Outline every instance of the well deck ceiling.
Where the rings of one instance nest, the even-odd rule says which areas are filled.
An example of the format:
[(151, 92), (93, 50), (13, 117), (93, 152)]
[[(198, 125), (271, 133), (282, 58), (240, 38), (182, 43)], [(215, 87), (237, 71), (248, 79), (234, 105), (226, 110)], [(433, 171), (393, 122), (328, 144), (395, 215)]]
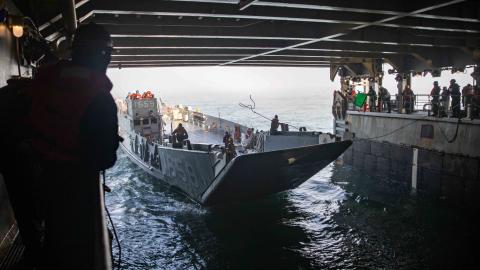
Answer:
[[(104, 25), (111, 33), (114, 41), (114, 49), (111, 67), (211, 66), (274, 66), (329, 67), (350, 66), (376, 60), (390, 63), (398, 70), (421, 70), (455, 66), (461, 67), (478, 63), (480, 43), (480, 0), (454, 0), (391, 1), (377, 0), (362, 1), (332, 0), (287, 0), (251, 1), (225, 0), (170, 0), (166, 1), (128, 0), (77, 1), (77, 18), (81, 23), (94, 22)], [(43, 24), (40, 28), (44, 37), (53, 42), (63, 35), (61, 15), (57, 19)]]

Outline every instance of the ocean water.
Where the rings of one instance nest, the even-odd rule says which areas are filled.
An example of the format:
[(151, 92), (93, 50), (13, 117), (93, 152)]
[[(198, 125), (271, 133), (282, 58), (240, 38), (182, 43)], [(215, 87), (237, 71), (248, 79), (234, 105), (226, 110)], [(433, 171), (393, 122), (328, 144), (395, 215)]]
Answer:
[[(479, 225), (472, 214), (446, 205), (431, 198), (411, 194), (406, 187), (390, 183), (387, 179), (380, 179), (337, 162), (332, 163), (298, 188), (253, 201), (205, 208), (151, 177), (129, 161), (124, 153), (119, 152), (119, 158), (115, 166), (107, 172), (107, 183), (112, 189), (106, 200), (119, 235), (122, 251), (122, 269), (326, 269), (471, 269), (480, 262), (476, 255)], [(312, 91), (256, 96), (256, 109), (268, 117), (278, 114), (281, 121), (312, 130), (332, 132), (331, 93)], [(199, 108), (204, 112), (261, 129), (268, 129), (269, 122), (238, 106), (239, 102), (249, 103), (248, 96), (232, 95), (213, 98), (209, 96), (172, 96), (164, 98), (167, 102), (184, 104)], [(115, 256), (119, 252), (115, 246)]]

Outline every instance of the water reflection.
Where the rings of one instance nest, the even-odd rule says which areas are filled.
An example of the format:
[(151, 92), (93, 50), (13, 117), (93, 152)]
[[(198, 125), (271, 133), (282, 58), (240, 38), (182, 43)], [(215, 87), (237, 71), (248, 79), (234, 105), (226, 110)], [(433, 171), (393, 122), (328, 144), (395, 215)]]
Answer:
[(108, 175), (107, 181), (114, 191), (106, 197), (120, 235), (124, 256), (124, 269), (375, 269), (413, 269), (464, 268), (478, 262), (473, 253), (478, 242), (477, 223), (464, 213), (441, 204), (432, 203), (430, 199), (411, 195), (408, 189), (400, 185), (394, 185), (341, 165), (331, 164), (297, 189), (255, 201), (204, 208), (152, 178), (128, 161), (124, 154), (120, 154), (118, 164)]

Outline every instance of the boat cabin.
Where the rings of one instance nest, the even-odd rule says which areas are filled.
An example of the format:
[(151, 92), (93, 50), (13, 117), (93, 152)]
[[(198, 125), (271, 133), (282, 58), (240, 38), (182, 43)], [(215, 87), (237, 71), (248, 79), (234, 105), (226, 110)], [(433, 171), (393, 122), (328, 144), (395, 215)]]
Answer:
[(126, 99), (127, 111), (126, 117), (127, 117), (129, 121), (130, 129), (136, 133), (140, 134), (142, 136), (152, 140), (161, 140), (162, 134), (162, 121), (157, 100), (152, 94), (151, 96), (139, 98), (130, 98), (130, 97)]

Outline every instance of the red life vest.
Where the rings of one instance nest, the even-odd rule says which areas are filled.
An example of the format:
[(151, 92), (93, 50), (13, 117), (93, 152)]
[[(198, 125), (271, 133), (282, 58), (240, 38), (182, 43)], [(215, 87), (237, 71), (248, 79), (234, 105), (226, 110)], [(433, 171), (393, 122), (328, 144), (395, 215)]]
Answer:
[(38, 76), (35, 80), (32, 86), (32, 107), (30, 115), (28, 119), (33, 130), (34, 134), (32, 141), (33, 147), (39, 152), (41, 156), (47, 160), (53, 160), (72, 161), (81, 159), (82, 149), (80, 142), (80, 122), (92, 100), (100, 93), (106, 93), (110, 92), (112, 85), (110, 81), (106, 75), (98, 72), (94, 72), (82, 67), (78, 67), (67, 64), (59, 64), (39, 70)]

